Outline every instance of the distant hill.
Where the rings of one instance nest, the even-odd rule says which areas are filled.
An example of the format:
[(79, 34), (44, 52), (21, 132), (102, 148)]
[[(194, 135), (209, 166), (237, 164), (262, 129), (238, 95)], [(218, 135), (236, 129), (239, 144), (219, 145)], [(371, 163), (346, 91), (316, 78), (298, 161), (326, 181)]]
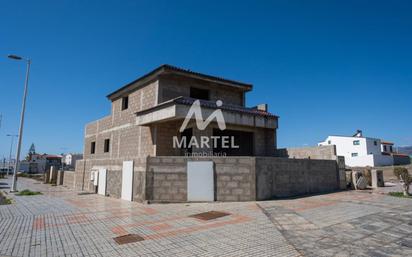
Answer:
[(397, 147), (397, 150), (400, 152), (398, 153), (406, 154), (412, 156), (412, 146), (407, 146), (403, 147)]

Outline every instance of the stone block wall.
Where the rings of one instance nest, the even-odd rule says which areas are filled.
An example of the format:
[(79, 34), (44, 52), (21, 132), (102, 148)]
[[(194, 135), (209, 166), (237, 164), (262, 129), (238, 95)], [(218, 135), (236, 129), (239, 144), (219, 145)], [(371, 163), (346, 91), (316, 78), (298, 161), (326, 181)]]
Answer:
[(161, 76), (159, 82), (159, 102), (163, 102), (180, 96), (190, 97), (190, 87), (195, 87), (197, 88), (209, 90), (209, 97), (211, 101), (222, 100), (224, 104), (228, 104), (232, 105), (243, 106), (245, 105), (244, 97), (244, 93), (241, 89), (237, 90), (232, 87), (226, 87), (223, 85), (210, 82), (202, 80), (173, 75), (166, 76)]
[(148, 157), (147, 200), (152, 201), (175, 202), (183, 202), (187, 200), (187, 161), (213, 161), (215, 174), (215, 200), (220, 201), (251, 201), (255, 199), (256, 188), (254, 164), (254, 158), (248, 157), (201, 157), (197, 158), (189, 157)]
[(336, 160), (337, 156), (336, 151), (336, 146), (334, 145), (329, 145), (325, 146), (305, 147), (298, 148), (294, 148), (278, 149), (277, 152), (277, 156), (280, 157), (292, 158), (301, 159), (309, 159), (307, 158), (313, 159)]
[(249, 157), (222, 157), (214, 159), (216, 176), (216, 201), (254, 201), (256, 195), (255, 158)]
[(146, 199), (145, 198), (146, 164), (146, 158), (125, 158), (123, 159), (105, 159), (99, 160), (95, 159), (89, 160), (81, 160), (76, 162), (75, 179), (74, 185), (76, 190), (80, 190), (84, 191), (93, 192), (94, 188), (93, 181), (90, 180), (92, 171), (96, 171), (104, 167), (107, 171), (106, 194), (115, 198), (121, 198), (121, 193), (122, 173), (123, 161), (134, 161), (133, 170), (134, 174), (133, 183), (133, 200), (140, 202)]
[(286, 197), (309, 194), (335, 191), (339, 189), (339, 172), (337, 162), (333, 160), (292, 159), (271, 157), (257, 157), (256, 162), (257, 200), (264, 200), (279, 197)]
[[(334, 160), (294, 159), (271, 157), (194, 157), (172, 156), (164, 156), (160, 157), (150, 157), (138, 159), (134, 159), (134, 166), (133, 201), (170, 202), (185, 202), (187, 198), (187, 161), (213, 161), (215, 177), (215, 201), (245, 201), (264, 200), (279, 197), (285, 197), (333, 191), (346, 188), (346, 178), (344, 172), (344, 163)], [(106, 194), (119, 199), (121, 195), (122, 165), (123, 159), (109, 161), (105, 160), (79, 161), (74, 176), (76, 189), (90, 191), (94, 189), (93, 184), (90, 180), (90, 171), (105, 167), (107, 171), (107, 189)], [(70, 184), (70, 175), (64, 180), (65, 185)]]
[(53, 184), (57, 184), (58, 172), (58, 168), (55, 166), (51, 166), (50, 171), (50, 176), (49, 183)]
[(58, 185), (62, 185), (63, 183), (64, 175), (64, 171), (60, 170), (59, 170), (57, 174), (57, 180), (56, 184)]
[(112, 197), (117, 198), (121, 198), (122, 180), (122, 171), (121, 169), (119, 170), (108, 170), (107, 172), (106, 191), (106, 195)]
[[(127, 157), (154, 155), (154, 142), (152, 129), (148, 127), (142, 127), (135, 125), (136, 117), (135, 113), (142, 110), (155, 106), (158, 102), (158, 82), (156, 81), (144, 86), (133, 92), (128, 95), (129, 99), (129, 105), (127, 109), (121, 110), (122, 102), (122, 98), (115, 99), (112, 103), (112, 114), (86, 125), (85, 131), (84, 152), (84, 159), (113, 159)], [(104, 152), (104, 141), (110, 138), (110, 149), (108, 153)], [(91, 143), (95, 141), (95, 154), (91, 153)]]
[(64, 171), (63, 184), (65, 186), (69, 188), (74, 189), (75, 187), (75, 172), (73, 171)]
[(339, 187), (342, 191), (343, 190), (347, 189), (347, 182), (346, 169), (345, 160), (343, 156), (338, 156), (337, 159), (338, 170), (339, 176)]
[(146, 200), (150, 201), (175, 202), (184, 202), (187, 198), (187, 177), (185, 160), (179, 157), (174, 158), (170, 157), (149, 157), (147, 164)]

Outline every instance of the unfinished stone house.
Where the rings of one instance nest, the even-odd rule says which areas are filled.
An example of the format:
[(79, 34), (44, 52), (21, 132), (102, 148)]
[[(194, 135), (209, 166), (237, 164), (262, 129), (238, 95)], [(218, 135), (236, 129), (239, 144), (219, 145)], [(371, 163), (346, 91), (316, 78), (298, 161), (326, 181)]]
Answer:
[[(86, 125), (84, 143), (84, 159), (77, 162), (75, 172), (65, 174), (64, 184), (81, 190), (94, 191), (104, 195), (135, 201), (163, 201), (167, 202), (196, 201), (238, 201), (259, 200), (301, 194), (337, 190), (340, 186), (339, 166), (336, 155), (331, 154), (323, 158), (327, 160), (276, 158), (276, 131), (278, 127), (278, 117), (268, 112), (266, 104), (251, 108), (245, 107), (245, 94), (252, 90), (252, 85), (186, 70), (168, 65), (162, 65), (156, 69), (111, 93), (107, 97), (111, 102), (111, 115)], [(190, 114), (193, 106), (199, 106), (202, 117)], [(224, 129), (216, 117), (220, 115), (224, 121)], [(205, 126), (199, 128), (199, 120)]]

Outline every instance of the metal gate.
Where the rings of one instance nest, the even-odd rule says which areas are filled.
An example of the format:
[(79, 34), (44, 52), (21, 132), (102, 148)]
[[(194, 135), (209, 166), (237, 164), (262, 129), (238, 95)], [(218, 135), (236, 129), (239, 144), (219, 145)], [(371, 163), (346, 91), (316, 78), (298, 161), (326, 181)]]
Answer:
[(129, 201), (132, 201), (133, 191), (133, 161), (125, 161), (123, 162), (122, 175), (122, 184), (121, 199)]
[(98, 194), (106, 196), (106, 188), (107, 174), (107, 170), (105, 169), (99, 169), (98, 182)]
[(213, 161), (187, 161), (187, 201), (214, 201), (214, 182)]

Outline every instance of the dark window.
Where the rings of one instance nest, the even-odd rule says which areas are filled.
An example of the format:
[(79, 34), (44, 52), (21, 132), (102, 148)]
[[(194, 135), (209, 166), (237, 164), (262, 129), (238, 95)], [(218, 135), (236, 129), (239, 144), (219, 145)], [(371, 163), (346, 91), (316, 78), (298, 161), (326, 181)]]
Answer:
[(331, 144), (331, 140), (329, 140), (328, 142), (329, 146)]
[[(233, 130), (224, 130), (222, 131), (218, 129), (213, 129), (213, 136), (218, 136), (219, 138), (217, 145), (217, 147), (213, 149), (213, 152), (217, 154), (224, 154), (228, 156), (254, 156), (254, 151), (253, 149), (254, 145), (253, 140), (254, 142), (254, 135), (252, 132), (248, 132)], [(237, 148), (231, 147), (231, 141), (227, 148), (223, 148), (221, 144), (221, 140), (225, 135), (228, 139), (229, 137), (229, 141), (234, 140), (233, 144), (239, 147)]]
[(383, 146), (383, 147), (383, 148), (386, 153), (387, 149), (386, 145)]
[(128, 105), (129, 99), (128, 101), (129, 97), (127, 96), (125, 97), (123, 97), (122, 100), (122, 110), (128, 109)]
[(374, 141), (374, 145), (377, 146), (377, 141)]
[(353, 140), (353, 145), (360, 145), (360, 141), (359, 140), (355, 140), (354, 142)]
[(390, 152), (393, 152), (393, 148), (394, 147), (390, 146)]
[(192, 147), (189, 147), (189, 143), (193, 135), (193, 131), (192, 128), (187, 128), (189, 129), (185, 129), (180, 135), (181, 135), (181, 138), (185, 138), (186, 142), (186, 148), (184, 148), (185, 154), (189, 154), (189, 156), (192, 152)]
[(207, 90), (196, 88), (192, 88), (191, 86), (190, 91), (190, 97), (192, 98), (205, 100), (209, 100), (209, 90)]
[(91, 154), (95, 154), (95, 150), (96, 142), (91, 142), (91, 148), (90, 152)]
[(104, 151), (105, 153), (109, 152), (110, 148), (110, 139), (105, 139), (104, 144)]
[(352, 153), (351, 156), (353, 157), (357, 157), (358, 155), (358, 153)]

